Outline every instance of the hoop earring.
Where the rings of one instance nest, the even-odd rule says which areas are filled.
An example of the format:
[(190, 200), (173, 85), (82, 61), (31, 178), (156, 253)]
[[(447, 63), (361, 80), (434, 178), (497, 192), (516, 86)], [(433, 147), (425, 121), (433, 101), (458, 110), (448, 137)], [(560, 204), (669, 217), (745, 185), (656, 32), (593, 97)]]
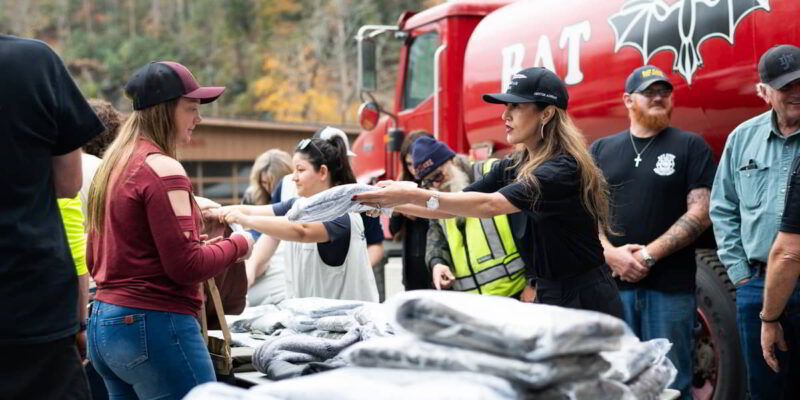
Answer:
[(544, 124), (540, 124), (540, 135), (542, 140), (544, 140), (543, 132)]

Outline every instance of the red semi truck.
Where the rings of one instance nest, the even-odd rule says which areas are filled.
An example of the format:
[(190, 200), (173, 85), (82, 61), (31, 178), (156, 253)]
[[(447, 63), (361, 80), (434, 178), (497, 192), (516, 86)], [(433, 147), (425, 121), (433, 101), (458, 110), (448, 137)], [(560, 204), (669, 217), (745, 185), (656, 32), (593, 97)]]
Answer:
[[(625, 1), (463, 0), (451, 1), (417, 13), (408, 11), (400, 16), (396, 26), (363, 26), (359, 32), (359, 89), (367, 95), (376, 88), (376, 43), (380, 40), (403, 40), (397, 73), (393, 108), (387, 109), (373, 101), (363, 104), (358, 114), (364, 130), (354, 143), (355, 171), (361, 181), (396, 177), (400, 167), (398, 149), (404, 134), (421, 128), (428, 131), (457, 151), (478, 158), (508, 154), (501, 117), (502, 107), (482, 102), (482, 93), (503, 91), (512, 74), (523, 68), (541, 65), (556, 72), (569, 87), (570, 112), (589, 141), (626, 129), (629, 123), (621, 98), (625, 79), (632, 70), (644, 64), (655, 65), (668, 72), (675, 89), (672, 125), (701, 134), (711, 146), (718, 161), (728, 133), (739, 123), (766, 110), (764, 102), (755, 95), (758, 57), (772, 45), (785, 43), (800, 44), (800, 2), (795, 0), (629, 0)], [(713, 238), (708, 234), (704, 249), (698, 250), (696, 343), (693, 394), (698, 399), (741, 399), (747, 394), (735, 320), (734, 289), (715, 254)]]

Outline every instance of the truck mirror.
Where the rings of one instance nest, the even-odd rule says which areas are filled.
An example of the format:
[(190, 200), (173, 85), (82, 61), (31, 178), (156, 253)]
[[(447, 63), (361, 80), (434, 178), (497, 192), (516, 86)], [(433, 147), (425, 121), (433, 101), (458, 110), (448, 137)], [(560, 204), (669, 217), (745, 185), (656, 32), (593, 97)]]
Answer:
[(360, 38), (358, 43), (359, 91), (375, 91), (377, 87), (376, 46), (375, 40), (371, 38)]
[(379, 119), (380, 111), (377, 104), (373, 102), (366, 102), (361, 105), (358, 111), (359, 123), (363, 129), (368, 131), (374, 129), (377, 125)]

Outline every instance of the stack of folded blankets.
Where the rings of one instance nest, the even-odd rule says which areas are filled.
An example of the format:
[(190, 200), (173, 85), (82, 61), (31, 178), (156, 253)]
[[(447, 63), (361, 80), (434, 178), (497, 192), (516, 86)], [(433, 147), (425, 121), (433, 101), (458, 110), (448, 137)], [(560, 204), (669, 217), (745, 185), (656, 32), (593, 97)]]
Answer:
[[(613, 400), (656, 399), (674, 379), (676, 370), (665, 356), (671, 345), (664, 339), (642, 342), (631, 334), (623, 321), (600, 313), (518, 302), (508, 298), (453, 292), (415, 291), (398, 295), (385, 306), (393, 314), (398, 333), (330, 347), (341, 361), (352, 366), (310, 376), (257, 386), (234, 397), (207, 397), (220, 400), (237, 398), (324, 399), (557, 399), (603, 399)], [(214, 389), (214, 385), (199, 387), (197, 391)]]
[(665, 356), (670, 347), (669, 341), (662, 339), (642, 343), (631, 334), (622, 320), (600, 313), (542, 305), (525, 304), (512, 299), (493, 296), (478, 296), (463, 292), (408, 292), (395, 299), (396, 321), (409, 333), (355, 344), (344, 351), (342, 357), (356, 366), (369, 367), (471, 372), (487, 374), (506, 379), (517, 387), (522, 398), (561, 399), (656, 399), (674, 378), (676, 370)]
[(381, 311), (382, 305), (368, 302), (317, 298), (296, 298), (284, 300), (276, 305), (264, 305), (245, 310), (242, 316), (232, 318), (231, 326), (233, 346), (253, 347), (252, 365), (255, 369), (265, 374), (269, 379), (278, 380), (324, 371), (349, 365), (337, 355), (343, 349), (359, 341), (393, 334), (394, 328), (387, 318), (382, 318), (386, 313)]

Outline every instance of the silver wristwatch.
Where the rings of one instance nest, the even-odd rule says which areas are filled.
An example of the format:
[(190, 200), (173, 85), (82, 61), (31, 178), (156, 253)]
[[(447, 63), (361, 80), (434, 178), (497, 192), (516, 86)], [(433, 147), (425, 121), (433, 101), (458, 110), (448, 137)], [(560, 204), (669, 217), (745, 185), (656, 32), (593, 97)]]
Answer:
[(433, 210), (438, 209), (439, 205), (439, 195), (435, 193), (427, 200), (427, 208)]
[(656, 261), (649, 253), (646, 248), (647, 247), (643, 247), (641, 250), (642, 256), (644, 261), (648, 268), (652, 267), (655, 265)]

